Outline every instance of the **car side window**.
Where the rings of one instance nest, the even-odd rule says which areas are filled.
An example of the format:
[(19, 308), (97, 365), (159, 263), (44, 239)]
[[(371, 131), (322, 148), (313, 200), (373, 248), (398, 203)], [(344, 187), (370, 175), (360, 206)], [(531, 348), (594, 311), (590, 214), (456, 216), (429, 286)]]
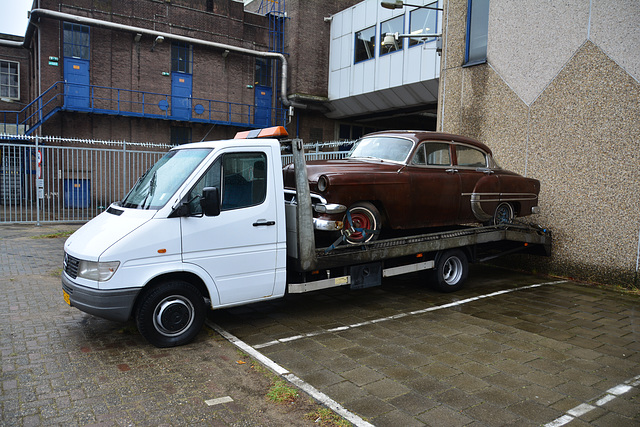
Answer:
[(447, 166), (451, 166), (451, 158), (449, 148), (449, 144), (445, 143), (423, 143), (416, 152), (412, 160), (412, 165)]
[(224, 155), (217, 159), (189, 193), (188, 197), (191, 214), (201, 214), (200, 197), (205, 187), (218, 187), (222, 194), (221, 210), (223, 211), (258, 205), (266, 199), (266, 155), (262, 153), (233, 153)]
[(487, 167), (486, 153), (478, 149), (471, 147), (459, 145), (456, 146), (457, 162), (458, 166), (475, 167)]

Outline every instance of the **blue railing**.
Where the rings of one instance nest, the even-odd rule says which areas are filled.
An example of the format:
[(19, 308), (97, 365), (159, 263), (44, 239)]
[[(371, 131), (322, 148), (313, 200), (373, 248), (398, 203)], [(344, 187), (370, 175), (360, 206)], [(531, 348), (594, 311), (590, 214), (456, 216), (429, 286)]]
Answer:
[(259, 109), (254, 105), (191, 97), (187, 98), (158, 93), (93, 85), (70, 84), (60, 81), (54, 84), (41, 95), (20, 111), (0, 111), (0, 133), (15, 134), (30, 134), (55, 113), (62, 110), (158, 119), (203, 123), (230, 125), (241, 127), (262, 127), (285, 124), (285, 110), (281, 108), (269, 109)]

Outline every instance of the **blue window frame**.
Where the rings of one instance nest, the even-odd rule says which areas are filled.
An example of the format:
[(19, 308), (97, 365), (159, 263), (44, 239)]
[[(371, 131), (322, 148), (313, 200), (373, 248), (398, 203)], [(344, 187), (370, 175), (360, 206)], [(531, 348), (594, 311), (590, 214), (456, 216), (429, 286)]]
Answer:
[(375, 46), (376, 30), (376, 26), (373, 26), (362, 30), (355, 33), (355, 54), (354, 63), (356, 63), (368, 60), (374, 58), (375, 54)]
[(489, 0), (468, 0), (467, 21), (466, 47), (465, 56), (465, 65), (472, 65), (486, 63), (488, 31), (489, 9)]
[(192, 74), (193, 54), (193, 50), (191, 45), (187, 43), (179, 42), (172, 42), (171, 51), (172, 68), (172, 72), (177, 72), (189, 74)]
[[(410, 34), (414, 35), (427, 34), (434, 34), (437, 32), (438, 20), (438, 10), (419, 8), (410, 12)], [(427, 43), (435, 41), (435, 36), (423, 39), (417, 38), (409, 38), (409, 48), (423, 43)], [(437, 8), (439, 3), (437, 1), (427, 5), (427, 6)]]
[(65, 22), (63, 25), (63, 48), (64, 56), (67, 57), (76, 58), (86, 60), (90, 60), (90, 28), (87, 26)]
[[(404, 15), (401, 15), (383, 22), (380, 25), (380, 37), (382, 41), (386, 33), (395, 33), (404, 34)], [(395, 40), (393, 44), (386, 44), (380, 43), (380, 48), (379, 55), (382, 55), (397, 51), (402, 50), (404, 45), (404, 39), (399, 39)]]

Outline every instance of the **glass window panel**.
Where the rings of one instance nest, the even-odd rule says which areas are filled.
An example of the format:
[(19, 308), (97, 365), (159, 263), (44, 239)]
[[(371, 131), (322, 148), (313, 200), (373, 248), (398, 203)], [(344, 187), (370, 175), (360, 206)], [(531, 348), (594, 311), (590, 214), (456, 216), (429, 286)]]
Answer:
[[(414, 35), (427, 34), (435, 34), (437, 31), (437, 18), (438, 10), (419, 8), (410, 12), (410, 34)], [(435, 36), (426, 39), (414, 38), (409, 38), (409, 47), (414, 46), (419, 44), (436, 40)], [(434, 8), (438, 6), (438, 1), (427, 5)]]
[(19, 82), (19, 65), (17, 62), (5, 61), (0, 61), (0, 96), (13, 99), (19, 99), (19, 91), (20, 87)]
[[(381, 23), (380, 28), (380, 36), (383, 41), (386, 33), (395, 33), (404, 34), (404, 15), (401, 15), (394, 18)], [(398, 39), (392, 43), (383, 45), (381, 42), (380, 46), (380, 55), (397, 51), (403, 49), (403, 39)]]
[(484, 62), (486, 59), (488, 29), (489, 0), (469, 0), (468, 7), (468, 19), (467, 38), (466, 63), (473, 63)]
[(449, 149), (449, 144), (443, 143), (430, 143), (425, 145), (426, 152), (427, 158), (427, 164), (430, 165), (443, 166), (447, 166), (451, 165), (451, 159)]
[(486, 157), (485, 153), (477, 149), (470, 147), (457, 145), (456, 149), (457, 157), (457, 163), (459, 166), (476, 167), (486, 167), (487, 165)]
[(369, 59), (374, 58), (375, 52), (375, 27), (371, 27), (366, 29), (359, 31), (355, 33), (355, 63), (361, 62)]
[(192, 70), (192, 46), (188, 44), (179, 42), (173, 42), (171, 47), (172, 59), (172, 71), (191, 74)]

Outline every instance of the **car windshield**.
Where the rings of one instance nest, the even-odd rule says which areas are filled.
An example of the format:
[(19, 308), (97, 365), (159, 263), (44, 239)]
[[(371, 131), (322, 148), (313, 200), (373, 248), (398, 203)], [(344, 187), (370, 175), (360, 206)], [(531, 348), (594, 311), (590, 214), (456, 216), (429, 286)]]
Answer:
[(346, 158), (366, 158), (393, 161), (394, 162), (404, 162), (409, 154), (413, 145), (412, 141), (406, 139), (391, 137), (368, 137), (360, 139), (356, 142)]
[(169, 152), (165, 155), (143, 175), (139, 179), (121, 203), (121, 207), (141, 209), (158, 209), (165, 205), (169, 199), (186, 179), (212, 150), (210, 149), (184, 149)]

